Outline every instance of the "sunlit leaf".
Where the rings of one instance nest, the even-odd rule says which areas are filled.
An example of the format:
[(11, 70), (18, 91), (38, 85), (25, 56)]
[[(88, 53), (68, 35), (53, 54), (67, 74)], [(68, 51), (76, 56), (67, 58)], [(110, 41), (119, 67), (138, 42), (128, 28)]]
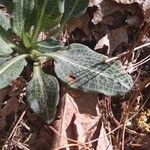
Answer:
[(12, 57), (8, 55), (9, 56), (3, 55), (5, 56), (0, 56), (0, 65), (1, 65), (8, 60), (10, 60)]
[(40, 30), (44, 30), (49, 29), (49, 30), (51, 29), (60, 23), (60, 21), (61, 21), (64, 10), (64, 0), (37, 0), (35, 1), (36, 7), (35, 6), (36, 13), (35, 11), (36, 15), (37, 23), (38, 23), (38, 25), (41, 18), (40, 26)]
[(56, 108), (58, 104), (59, 98), (59, 85), (57, 80), (54, 76), (46, 74), (43, 72), (39, 65), (35, 64), (33, 74), (33, 76), (27, 87), (27, 100), (32, 110), (39, 115), (45, 120), (49, 123), (51, 123), (54, 119), (56, 112)]
[(4, 12), (0, 10), (0, 26), (2, 26), (5, 30), (6, 32), (10, 27), (11, 29), (10, 23), (10, 19), (7, 15), (6, 17), (6, 13), (5, 15)]
[(133, 83), (131, 76), (126, 73), (123, 69), (121, 62), (119, 61), (108, 63), (104, 63), (104, 61), (107, 57), (107, 56), (97, 53), (93, 51), (86, 46), (79, 44), (72, 44), (64, 51), (59, 51), (47, 54), (46, 55), (53, 57), (55, 61), (55, 71), (58, 77), (69, 85), (73, 88), (78, 89), (82, 89), (85, 91), (91, 91), (103, 93), (107, 95), (116, 95), (123, 94), (131, 90)]
[(0, 37), (0, 56), (11, 54), (13, 51), (7, 43)]
[(20, 75), (27, 63), (26, 64), (25, 58), (28, 56), (25, 54), (23, 55), (17, 56), (13, 58), (12, 59), (7, 61), (0, 66), (0, 89), (5, 87), (10, 84), (11, 81), (14, 80)]
[(12, 24), (14, 32), (20, 37), (22, 37), (25, 31), (25, 22), (28, 18), (32, 12), (34, 7), (34, 0), (15, 0), (13, 1), (13, 5), (12, 18), (13, 20)]

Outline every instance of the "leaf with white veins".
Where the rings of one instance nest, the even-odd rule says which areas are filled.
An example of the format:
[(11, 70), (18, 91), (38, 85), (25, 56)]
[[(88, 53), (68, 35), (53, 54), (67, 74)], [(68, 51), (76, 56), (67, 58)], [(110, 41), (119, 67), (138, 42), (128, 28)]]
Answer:
[(48, 39), (47, 39), (43, 41), (41, 41), (37, 43), (35, 43), (36, 48), (37, 46), (38, 51), (42, 52), (43, 53), (51, 52), (59, 50), (63, 48), (64, 46), (60, 41), (54, 38), (50, 38)]
[(26, 64), (25, 58), (29, 55), (24, 54), (24, 55), (17, 56), (13, 58), (12, 59), (7, 61), (3, 64), (0, 67), (0, 89), (5, 87), (10, 84), (12, 80), (14, 80), (20, 75), (27, 63)]
[(14, 32), (20, 37), (22, 37), (25, 31), (25, 20), (28, 19), (29, 15), (32, 13), (34, 6), (34, 1), (32, 0), (13, 0), (13, 4), (12, 19), (13, 19), (12, 23)]
[(2, 56), (7, 55), (12, 53), (13, 51), (7, 43), (0, 37), (0, 56)]
[(88, 7), (89, 1), (90, 0), (65, 0), (64, 11), (62, 22), (64, 24), (72, 17), (78, 16), (84, 13), (85, 12), (87, 7)]
[(54, 52), (52, 53), (47, 53), (46, 55), (51, 57), (54, 58), (55, 62), (55, 71), (58, 77), (65, 82), (71, 87), (77, 89), (82, 89), (85, 91), (92, 91), (106, 94), (107, 95), (118, 95), (123, 94), (131, 90), (133, 83), (132, 77), (126, 73), (123, 69), (121, 62), (119, 61), (108, 63), (104, 63), (104, 61), (107, 57), (107, 56), (97, 53), (93, 51), (89, 48), (88, 47), (81, 44), (71, 44), (68, 48), (67, 50)]
[(0, 10), (0, 24), (5, 30), (6, 31), (11, 27), (10, 24), (10, 20), (8, 16), (6, 18), (6, 14), (4, 14), (4, 12)]
[(54, 120), (56, 112), (56, 108), (58, 104), (59, 100), (59, 85), (57, 80), (54, 76), (50, 75), (44, 73), (38, 64), (35, 64), (34, 67), (33, 73), (33, 77), (29, 83), (27, 87), (27, 100), (32, 110), (39, 115), (45, 120), (49, 123), (50, 123)]

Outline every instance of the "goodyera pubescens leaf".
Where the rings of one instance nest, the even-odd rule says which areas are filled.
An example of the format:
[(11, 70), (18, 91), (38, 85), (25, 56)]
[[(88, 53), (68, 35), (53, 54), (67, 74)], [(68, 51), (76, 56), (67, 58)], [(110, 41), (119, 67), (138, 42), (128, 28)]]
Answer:
[(28, 56), (25, 54), (23, 55), (17, 56), (13, 58), (12, 59), (7, 61), (0, 66), (0, 89), (5, 87), (10, 84), (11, 81), (16, 79), (21, 73), (26, 65), (27, 64), (25, 58)]
[(43, 72), (38, 63), (35, 63), (33, 71), (33, 76), (27, 87), (27, 100), (32, 110), (39, 115), (45, 120), (49, 123), (51, 123), (54, 119), (56, 112), (56, 108), (58, 104), (59, 98), (59, 84), (57, 80), (54, 76), (46, 74)]
[(20, 37), (22, 37), (25, 31), (25, 23), (27, 22), (25, 22), (31, 14), (33, 10), (34, 6), (34, 0), (16, 0), (14, 1), (13, 2), (12, 17), (12, 27), (14, 31), (16, 34), (17, 35)]
[(53, 57), (55, 61), (55, 71), (58, 77), (65, 82), (71, 87), (77, 89), (82, 89), (85, 91), (91, 91), (103, 93), (107, 95), (118, 95), (123, 94), (131, 90), (133, 83), (132, 77), (128, 74), (122, 69), (122, 65), (120, 61), (113, 62), (109, 63), (104, 63), (104, 61), (107, 57), (107, 56), (97, 53), (93, 51), (89, 48), (86, 46), (79, 44), (72, 44), (64, 51), (59, 51), (51, 53), (47, 53), (46, 55)]
[(59, 50), (60, 50), (64, 47), (63, 43), (62, 43), (58, 40), (54, 38), (51, 37), (51, 38), (46, 39), (46, 40), (35, 43), (35, 45), (38, 50), (39, 51), (43, 53), (47, 53), (52, 52)]
[(83, 1), (79, 0), (65, 0), (64, 7), (64, 12), (63, 16), (62, 23), (66, 23), (71, 17), (78, 16), (84, 13), (85, 12), (87, 7), (88, 7), (89, 1), (90, 0), (81, 0)]

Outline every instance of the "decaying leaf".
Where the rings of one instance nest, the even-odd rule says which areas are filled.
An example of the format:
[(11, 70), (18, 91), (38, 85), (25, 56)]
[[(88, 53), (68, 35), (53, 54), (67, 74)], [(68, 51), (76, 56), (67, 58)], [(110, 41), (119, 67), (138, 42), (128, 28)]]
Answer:
[[(109, 149), (107, 150), (112, 150), (112, 146), (108, 139), (106, 135), (106, 132), (104, 128), (103, 123), (101, 125), (101, 116), (96, 115), (94, 116), (87, 112), (91, 112), (87, 110), (81, 112), (79, 107), (83, 107), (81, 103), (77, 103), (78, 95), (75, 99), (68, 94), (65, 94), (62, 100), (64, 102), (62, 106), (63, 111), (61, 115), (61, 118), (57, 119), (55, 123), (55, 128), (59, 133), (60, 134), (56, 133), (54, 137), (53, 144), (53, 149), (61, 148), (65, 148), (66, 150), (70, 150), (73, 148), (68, 146), (68, 144), (74, 143), (67, 139), (69, 138), (74, 140), (77, 142), (77, 146), (75, 148), (79, 150), (84, 149), (82, 145), (79, 144), (82, 144), (87, 143), (86, 146), (90, 148), (92, 150), (106, 150), (107, 147)], [(91, 100), (86, 97), (82, 98), (87, 102)], [(98, 139), (95, 143), (90, 141), (97, 139)], [(88, 107), (85, 102), (84, 107)], [(82, 95), (82, 93), (80, 97), (81, 99)]]
[(6, 119), (7, 116), (13, 113), (16, 113), (18, 110), (19, 106), (19, 102), (17, 98), (18, 97), (13, 97), (9, 99), (8, 100), (8, 101), (6, 105), (5, 105), (3, 109), (0, 110), (0, 117), (1, 115), (0, 122), (1, 122), (0, 125), (0, 130), (2, 130), (5, 126), (7, 124)]
[[(125, 15), (128, 15), (128, 12), (130, 15), (130, 13), (135, 15), (138, 16), (139, 22), (140, 22), (144, 21), (141, 19), (143, 19), (142, 15), (143, 15), (140, 9), (137, 5), (127, 5), (119, 3), (117, 3), (114, 1), (103, 0), (98, 3), (96, 3), (97, 9), (95, 13), (94, 14), (92, 21), (95, 24), (97, 24), (101, 22), (102, 20), (102, 22), (106, 22), (106, 20), (108, 24), (112, 24), (112, 20), (113, 22), (115, 18), (113, 18), (117, 16), (116, 15), (121, 18), (122, 17)], [(123, 20), (126, 21), (126, 19)]]
[(150, 1), (148, 0), (113, 0), (117, 2), (117, 3), (126, 4), (131, 4), (135, 3), (133, 4), (138, 3), (141, 8), (142, 8), (144, 16), (145, 16), (145, 20), (148, 22), (150, 22)]
[[(69, 94), (65, 94), (62, 99), (61, 101), (63, 101), (64, 105), (62, 109), (64, 109), (61, 111), (63, 111), (61, 115), (61, 116), (62, 117), (55, 122), (55, 126), (56, 130), (63, 136), (60, 136), (56, 134), (55, 135), (53, 141), (53, 145), (52, 147), (53, 149), (58, 147), (67, 145), (69, 141), (68, 142), (67, 137), (71, 138), (76, 139), (76, 137), (74, 137), (74, 130), (72, 130), (73, 128), (72, 123), (74, 114), (78, 112), (78, 108), (73, 99)], [(66, 150), (68, 150), (70, 149), (66, 147)]]
[[(89, 145), (88, 143), (87, 146), (92, 148), (93, 149), (97, 148), (95, 147), (95, 143), (90, 143), (90, 142), (92, 139), (96, 139), (98, 136), (98, 135), (97, 131), (99, 130), (100, 122), (99, 123), (100, 119), (100, 116), (92, 116), (88, 114), (84, 114), (76, 113), (75, 115), (74, 124), (76, 129), (77, 141), (81, 141), (79, 142), (84, 143), (89, 142)], [(80, 147), (79, 148), (80, 150)]]
[(102, 123), (100, 131), (99, 138), (97, 145), (96, 150), (113, 150), (113, 148), (112, 144), (109, 140), (106, 133), (104, 126), (104, 124)]
[(76, 29), (77, 28), (81, 29), (89, 39), (90, 35), (88, 27), (88, 24), (90, 20), (89, 16), (87, 15), (89, 14), (84, 13), (86, 14), (81, 15), (81, 16), (70, 19), (67, 24), (66, 27), (67, 34), (70, 35), (70, 33)]

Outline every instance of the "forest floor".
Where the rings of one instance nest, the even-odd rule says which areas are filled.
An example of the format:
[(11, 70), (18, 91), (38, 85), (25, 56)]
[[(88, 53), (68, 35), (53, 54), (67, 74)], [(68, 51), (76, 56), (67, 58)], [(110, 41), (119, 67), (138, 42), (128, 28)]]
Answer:
[[(61, 41), (68, 45), (72, 43), (81, 43), (89, 47), (99, 53), (107, 55), (111, 58), (117, 56), (123, 64), (125, 68), (133, 78), (134, 82), (134, 86), (130, 92), (125, 95), (112, 97), (101, 94), (91, 93), (86, 93), (71, 89), (66, 85), (60, 81), (61, 87), (61, 99), (57, 110), (57, 114), (54, 122), (48, 125), (30, 110), (26, 101), (26, 88), (28, 74), (23, 74), (8, 87), (4, 89), (0, 90), (0, 104), (1, 108), (0, 113), (0, 149), (7, 150), (69, 150), (137, 150), (149, 150), (150, 144), (150, 60), (150, 30), (148, 14), (145, 10), (150, 10), (150, 4), (144, 5), (135, 0), (136, 3), (131, 4), (123, 0), (121, 4), (114, 1), (103, 0), (99, 1), (91, 1), (88, 8), (84, 15), (74, 18), (68, 22), (64, 32), (60, 36)], [(49, 71), (49, 62), (46, 62), (44, 66), (45, 70)], [(47, 37), (51, 33), (42, 33)]]

